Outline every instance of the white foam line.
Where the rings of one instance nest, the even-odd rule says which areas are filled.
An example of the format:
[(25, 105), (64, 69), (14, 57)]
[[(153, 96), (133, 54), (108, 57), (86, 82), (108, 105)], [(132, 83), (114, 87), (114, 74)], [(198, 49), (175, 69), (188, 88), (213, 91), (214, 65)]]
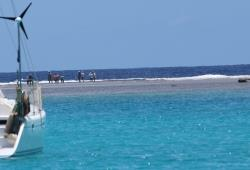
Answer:
[[(207, 80), (212, 79), (210, 80), (217, 79), (250, 79), (250, 75), (239, 75), (233, 76), (221, 75), (205, 74), (207, 75), (193, 76), (189, 77), (185, 77), (167, 78), (137, 78), (119, 79), (97, 79), (96, 82), (100, 82), (115, 81), (140, 81), (144, 80), (149, 81), (170, 80), (178, 81), (187, 80)], [(0, 83), (0, 85), (14, 85), (18, 83), (15, 81), (11, 82), (5, 83)], [(76, 83), (79, 81), (75, 80), (65, 80), (65, 83)], [(48, 84), (48, 81), (44, 80), (43, 81), (39, 81), (40, 84)], [(90, 80), (84, 80), (84, 82), (93, 82)], [(25, 83), (24, 81), (23, 83)]]
[(180, 80), (178, 81), (185, 80), (207, 80), (212, 79), (210, 80), (221, 79), (239, 79), (243, 78), (246, 79), (250, 79), (250, 75), (242, 75), (232, 76), (222, 75), (218, 75), (206, 74), (208, 75), (193, 76), (189, 77), (185, 77), (171, 78), (147, 78), (146, 80), (152, 81), (161, 80), (173, 80), (177, 81)]

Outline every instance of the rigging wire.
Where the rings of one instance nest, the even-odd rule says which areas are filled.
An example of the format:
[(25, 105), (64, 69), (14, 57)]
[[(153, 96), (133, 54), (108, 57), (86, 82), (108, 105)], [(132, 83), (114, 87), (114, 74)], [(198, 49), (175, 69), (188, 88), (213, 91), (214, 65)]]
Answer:
[[(17, 46), (12, 34), (9, 26), (7, 22), (7, 21), (4, 20), (5, 25), (7, 29), (9, 36), (10, 34), (12, 46), (15, 51), (16, 51), (16, 48)], [(0, 3), (0, 13), (3, 17), (4, 16), (4, 12), (1, 6), (2, 6)]]
[[(15, 42), (12, 34), (8, 24), (7, 21), (4, 21), (5, 24), (8, 32), (11, 38), (13, 48), (16, 52), (16, 43)], [(30, 67), (28, 61), (26, 57), (27, 53), (26, 55), (26, 51), (23, 47), (24, 55), (25, 53), (25, 58), (28, 69), (29, 71)], [(16, 12), (15, 7), (12, 0), (11, 0), (12, 4), (12, 8), (14, 13), (15, 13), (15, 17), (16, 16)], [(4, 14), (3, 10), (1, 6), (1, 3), (0, 5), (0, 13), (3, 17), (4, 15)]]
[(30, 72), (31, 70), (31, 68), (29, 62), (27, 58), (27, 53), (25, 47), (24, 49), (23, 41), (22, 37), (20, 37), (21, 41), (21, 45), (22, 51), (24, 55), (25, 63), (26, 61), (27, 71)]
[[(26, 58), (27, 62), (30, 62), (31, 67), (30, 67), (32, 71), (31, 71), (34, 75), (37, 80), (38, 80), (38, 77), (36, 72), (34, 68), (35, 68), (33, 63), (31, 55), (27, 42), (21, 38), (22, 46), (25, 56), (25, 60)], [(28, 64), (29, 66), (29, 63)]]
[[(23, 45), (23, 40), (21, 39), (22, 40), (21, 47), (23, 49), (25, 61), (28, 68), (27, 69), (28, 72), (30, 72), (31, 68), (30, 70), (30, 65), (28, 60), (27, 57), (26, 50)], [(13, 0), (10, 0), (12, 8), (14, 15), (15, 16), (17, 16), (17, 11)]]
[[(27, 59), (27, 55), (30, 58), (31, 64), (34, 69), (29, 49), (27, 43), (23, 39), (21, 35), (20, 37), (21, 49), (22, 47), (23, 51), (28, 68), (29, 66), (30, 68), (29, 63)], [(12, 45), (15, 51), (17, 50), (17, 46), (15, 42), (12, 34), (7, 22), (5, 20), (4, 22), (5, 24), (9, 34), (11, 38)], [(12, 8), (15, 14), (15, 16), (17, 16), (16, 13), (16, 9), (14, 4), (12, 0), (11, 0)], [(0, 15), (4, 16), (4, 12), (2, 8), (1, 7), (1, 3), (0, 6)], [(42, 122), (42, 117), (41, 113), (42, 107), (39, 107), (39, 110), (41, 122)], [(39, 80), (38, 79), (37, 75), (35, 71), (33, 71), (33, 75), (35, 76), (35, 80)], [(33, 99), (35, 99), (35, 93), (31, 93), (33, 94)], [(39, 104), (41, 104), (40, 100), (42, 99), (40, 97), (39, 99)], [(35, 86), (32, 86), (32, 87), (34, 91)], [(35, 115), (35, 110), (33, 111), (34, 113)]]
[(11, 4), (12, 6), (13, 12), (15, 15), (16, 17), (17, 15), (17, 11), (14, 4), (13, 0), (11, 0)]
[[(37, 79), (38, 81), (38, 77), (35, 71), (33, 61), (32, 63), (32, 59), (30, 51), (28, 47), (28, 45), (25, 40), (21, 37), (21, 47), (23, 50), (24, 54), (25, 58), (24, 56), (28, 69), (28, 71), (33, 73), (33, 74), (36, 80)], [(13, 11), (15, 15), (16, 17), (17, 15), (17, 11), (14, 3), (13, 0), (11, 0), (11, 4)], [(30, 64), (29, 62), (30, 60)], [(31, 68), (30, 66), (31, 64)]]

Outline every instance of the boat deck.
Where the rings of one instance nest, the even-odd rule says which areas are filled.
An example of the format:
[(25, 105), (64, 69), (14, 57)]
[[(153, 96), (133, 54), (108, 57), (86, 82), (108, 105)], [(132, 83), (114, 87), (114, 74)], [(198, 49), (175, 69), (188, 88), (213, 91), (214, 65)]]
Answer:
[(0, 124), (5, 124), (8, 118), (12, 111), (12, 107), (13, 108), (10, 104), (7, 104), (5, 100), (0, 98)]
[(13, 154), (14, 148), (14, 144), (10, 142), (10, 139), (9, 139), (5, 137), (4, 138), (4, 133), (5, 125), (0, 125), (0, 153), (1, 157), (8, 157), (8, 156)]
[(4, 98), (0, 97), (0, 156), (1, 158), (8, 157), (13, 154), (14, 150), (14, 144), (13, 139), (4, 136), (5, 125), (8, 118), (12, 111), (13, 106), (13, 101), (8, 101)]
[(0, 128), (0, 150), (2, 150), (2, 148), (7, 148), (11, 147), (12, 149), (13, 146), (14, 145), (10, 143), (12, 142), (9, 142), (8, 138), (4, 137), (4, 133), (5, 125), (1, 125)]
[[(43, 129), (43, 125), (45, 117), (45, 112), (43, 111), (39, 111), (38, 107), (34, 107), (32, 104), (31, 107), (32, 112), (25, 117), (26, 121), (21, 125), (19, 130), (18, 135), (14, 134), (8, 134), (6, 137), (5, 133), (5, 129), (6, 123), (12, 111), (15, 104), (15, 100), (9, 100), (0, 97), (0, 158), (6, 158), (14, 156), (18, 156), (23, 154), (34, 153), (40, 151), (41, 151), (42, 147), (42, 141), (41, 141)], [(38, 129), (33, 131), (33, 129), (32, 124), (33, 126), (35, 123), (35, 128)], [(28, 127), (32, 127), (32, 128), (28, 128), (24, 129), (25, 124)], [(32, 140), (28, 139), (32, 136)]]

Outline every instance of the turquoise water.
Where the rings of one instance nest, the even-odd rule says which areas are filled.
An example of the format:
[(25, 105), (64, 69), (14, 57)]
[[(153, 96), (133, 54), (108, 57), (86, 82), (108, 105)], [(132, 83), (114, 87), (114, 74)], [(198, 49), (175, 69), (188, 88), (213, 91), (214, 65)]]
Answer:
[(21, 169), (25, 170), (30, 169), (66, 169), (148, 169), (221, 169), (249, 169), (250, 165), (250, 91), (244, 90), (229, 90), (220, 90), (173, 92), (169, 94), (165, 93), (151, 93), (131, 94), (75, 96), (55, 96), (45, 97), (44, 102), (44, 106), (48, 114), (47, 121), (44, 151), (39, 154), (22, 157), (0, 160), (0, 169)]

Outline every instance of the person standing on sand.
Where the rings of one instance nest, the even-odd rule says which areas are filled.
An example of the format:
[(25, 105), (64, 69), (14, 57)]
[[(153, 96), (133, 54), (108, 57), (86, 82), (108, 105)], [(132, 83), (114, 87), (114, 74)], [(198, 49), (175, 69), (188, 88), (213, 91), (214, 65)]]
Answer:
[(96, 74), (97, 73), (93, 72), (93, 79), (94, 83), (96, 79)]
[(64, 76), (62, 74), (60, 77), (61, 83), (64, 83)]
[(84, 83), (84, 75), (85, 75), (83, 71), (82, 71), (81, 75), (81, 79)]
[(27, 80), (27, 85), (33, 85), (33, 77), (30, 73)]
[(79, 82), (81, 82), (81, 71), (78, 71), (77, 77)]
[(52, 81), (52, 77), (51, 72), (48, 72), (48, 80), (50, 84)]
[(88, 75), (90, 80), (93, 81), (93, 73), (91, 72), (90, 71), (89, 75)]

